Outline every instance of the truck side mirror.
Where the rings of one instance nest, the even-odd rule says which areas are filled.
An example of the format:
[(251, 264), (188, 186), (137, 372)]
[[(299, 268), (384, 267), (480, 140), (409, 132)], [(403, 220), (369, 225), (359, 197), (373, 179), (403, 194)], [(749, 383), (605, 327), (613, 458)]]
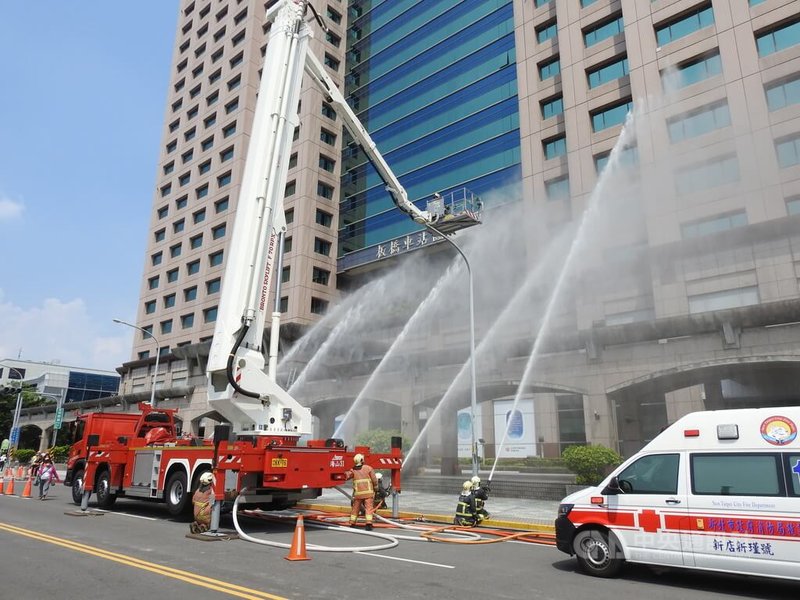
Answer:
[(618, 476), (613, 476), (609, 482), (602, 492), (605, 495), (616, 495), (620, 493), (624, 493), (621, 489)]

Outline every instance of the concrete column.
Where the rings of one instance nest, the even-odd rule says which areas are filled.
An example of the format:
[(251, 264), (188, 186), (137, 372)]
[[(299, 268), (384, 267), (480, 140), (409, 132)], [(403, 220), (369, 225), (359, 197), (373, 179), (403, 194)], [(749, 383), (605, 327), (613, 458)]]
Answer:
[(724, 408), (724, 398), (722, 392), (721, 381), (717, 380), (712, 380), (703, 382), (704, 394), (704, 404), (705, 410), (718, 410)]
[(457, 420), (457, 414), (456, 410), (451, 410), (448, 415), (441, 415), (440, 419), (441, 423), (441, 451), (442, 455), (441, 462), (441, 475), (447, 476), (452, 475), (461, 475), (461, 470), (458, 461), (458, 443)]

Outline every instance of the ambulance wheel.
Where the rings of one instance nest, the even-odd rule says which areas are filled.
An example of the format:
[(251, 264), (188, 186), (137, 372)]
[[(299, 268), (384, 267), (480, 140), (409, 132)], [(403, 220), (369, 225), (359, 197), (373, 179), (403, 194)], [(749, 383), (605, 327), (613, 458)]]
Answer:
[(622, 551), (615, 537), (608, 532), (595, 529), (588, 529), (579, 532), (574, 538), (573, 545), (579, 567), (583, 572), (593, 576), (607, 578), (615, 576), (623, 566), (624, 560)]
[(169, 513), (173, 516), (185, 516), (188, 512), (190, 505), (191, 493), (187, 486), (187, 481), (186, 474), (182, 471), (176, 471), (169, 476), (165, 490), (165, 499)]
[(84, 469), (78, 469), (73, 475), (71, 490), (72, 500), (76, 505), (80, 505), (82, 501), (83, 487)]
[(100, 508), (107, 509), (111, 508), (115, 503), (117, 496), (111, 492), (110, 474), (108, 469), (103, 469), (98, 475), (96, 480), (95, 489), (97, 504)]

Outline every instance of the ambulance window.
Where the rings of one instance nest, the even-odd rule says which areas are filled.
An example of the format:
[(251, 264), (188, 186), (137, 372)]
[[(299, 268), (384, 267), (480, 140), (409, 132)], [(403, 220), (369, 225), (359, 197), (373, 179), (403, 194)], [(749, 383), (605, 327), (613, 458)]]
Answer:
[(800, 496), (800, 454), (790, 453), (785, 455), (787, 459), (787, 471), (786, 469), (787, 479), (790, 483), (789, 485), (790, 495), (795, 496)]
[(677, 494), (679, 462), (679, 454), (664, 454), (662, 455), (649, 455), (641, 458), (629, 466), (619, 475), (620, 487), (627, 493), (652, 494)]
[(723, 454), (693, 454), (690, 459), (691, 469), (692, 490), (694, 494), (701, 495), (773, 496), (780, 496), (784, 495), (778, 454), (762, 454), (725, 453)]

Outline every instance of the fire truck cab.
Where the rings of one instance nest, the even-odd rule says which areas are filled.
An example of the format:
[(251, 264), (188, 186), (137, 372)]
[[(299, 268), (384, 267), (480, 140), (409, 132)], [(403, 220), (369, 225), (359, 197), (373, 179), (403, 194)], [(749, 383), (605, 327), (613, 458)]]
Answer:
[(576, 556), (580, 569), (589, 574), (605, 578), (617, 574), (625, 561), (753, 575), (797, 579), (800, 562), (800, 441), (797, 437), (800, 407), (783, 407), (695, 412), (680, 418), (635, 455), (623, 463), (599, 485), (568, 495), (561, 503), (555, 525), (557, 546), (561, 551)]

